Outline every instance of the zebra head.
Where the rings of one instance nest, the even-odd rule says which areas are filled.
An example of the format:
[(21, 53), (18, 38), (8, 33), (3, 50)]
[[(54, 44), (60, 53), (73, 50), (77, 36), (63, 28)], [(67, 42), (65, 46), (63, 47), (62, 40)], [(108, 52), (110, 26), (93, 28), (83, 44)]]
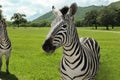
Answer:
[(0, 37), (2, 37), (2, 34), (3, 36), (6, 29), (6, 25), (7, 26), (5, 22), (5, 20), (0, 20)]
[(44, 51), (46, 51), (48, 53), (52, 53), (54, 52), (56, 48), (69, 44), (71, 42), (74, 31), (74, 27), (75, 29), (73, 22), (74, 17), (73, 17), (77, 10), (77, 5), (78, 4), (74, 3), (69, 7), (66, 6), (59, 10), (60, 9), (56, 9), (53, 5), (52, 8), (52, 12), (54, 13), (55, 17), (55, 18), (51, 24), (51, 29), (48, 35), (47, 36), (47, 37), (42, 47)]

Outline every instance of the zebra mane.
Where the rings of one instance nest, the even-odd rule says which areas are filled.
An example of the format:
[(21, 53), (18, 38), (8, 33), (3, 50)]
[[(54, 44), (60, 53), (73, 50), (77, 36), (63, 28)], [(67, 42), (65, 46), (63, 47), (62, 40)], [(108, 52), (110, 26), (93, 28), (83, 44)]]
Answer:
[(63, 16), (66, 15), (69, 9), (69, 7), (67, 6), (65, 6), (61, 9), (60, 10)]

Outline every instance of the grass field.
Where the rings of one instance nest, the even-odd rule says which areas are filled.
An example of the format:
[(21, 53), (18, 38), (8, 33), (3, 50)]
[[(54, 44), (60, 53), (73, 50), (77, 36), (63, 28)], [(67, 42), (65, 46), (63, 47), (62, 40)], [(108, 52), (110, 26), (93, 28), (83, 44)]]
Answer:
[[(3, 57), (3, 65), (2, 69), (3, 73), (0, 77), (5, 80), (46, 80), (60, 80), (59, 65), (61, 59), (62, 53), (62, 49), (60, 48), (56, 50), (54, 54), (50, 55), (46, 54), (42, 49), (41, 47), (47, 34), (49, 30), (49, 28), (18, 28), (12, 29), (14, 28), (8, 28), (9, 37), (10, 37), (12, 44), (12, 51), (10, 61), (9, 69), (11, 73), (10, 75), (7, 75), (3, 72), (5, 72), (5, 57)], [(99, 43), (101, 48), (101, 56), (100, 60), (101, 64), (100, 65), (100, 69), (97, 75), (96, 80), (119, 80), (120, 78), (120, 31), (116, 29), (114, 31), (96, 30), (90, 30), (88, 27), (87, 29), (83, 28), (78, 28), (78, 32), (80, 37), (87, 37), (87, 36), (95, 38)]]

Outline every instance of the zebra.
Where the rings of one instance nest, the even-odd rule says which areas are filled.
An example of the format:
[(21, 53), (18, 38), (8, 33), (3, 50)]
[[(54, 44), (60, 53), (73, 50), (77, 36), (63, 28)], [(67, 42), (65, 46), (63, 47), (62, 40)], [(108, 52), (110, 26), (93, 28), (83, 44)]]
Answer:
[(0, 20), (0, 72), (1, 74), (2, 60), (2, 56), (5, 55), (6, 59), (6, 73), (9, 74), (9, 60), (12, 47), (11, 46), (11, 42), (8, 36), (6, 28), (7, 26), (5, 22), (5, 20)]
[(70, 7), (66, 6), (65, 6), (61, 9), (60, 10), (55, 8), (56, 7), (52, 6), (52, 11), (56, 17), (52, 23), (51, 24), (51, 29), (46, 38), (42, 46), (42, 48), (45, 52), (49, 53), (49, 54), (54, 52), (57, 48), (62, 47), (63, 51), (63, 55), (60, 63), (60, 67), (61, 79), (64, 80), (95, 80), (96, 75), (98, 71), (100, 59), (100, 47), (95, 39), (89, 37), (81, 38), (79, 39), (78, 35), (77, 30), (73, 22), (74, 20), (74, 16), (77, 10), (77, 5), (76, 3), (72, 3)]

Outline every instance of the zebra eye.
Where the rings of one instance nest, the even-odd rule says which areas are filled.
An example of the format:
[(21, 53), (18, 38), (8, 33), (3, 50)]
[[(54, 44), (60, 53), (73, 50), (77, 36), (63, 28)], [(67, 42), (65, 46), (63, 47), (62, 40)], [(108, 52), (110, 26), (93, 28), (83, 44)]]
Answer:
[(63, 29), (64, 28), (68, 27), (66, 25), (62, 25)]

